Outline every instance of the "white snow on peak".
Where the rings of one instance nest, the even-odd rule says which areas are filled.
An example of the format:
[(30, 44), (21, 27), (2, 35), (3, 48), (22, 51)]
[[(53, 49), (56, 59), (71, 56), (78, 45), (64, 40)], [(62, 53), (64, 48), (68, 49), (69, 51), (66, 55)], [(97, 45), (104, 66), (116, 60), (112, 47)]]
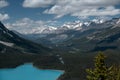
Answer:
[[(90, 26), (91, 23), (94, 22), (97, 24), (100, 24), (104, 22), (104, 20), (102, 19), (95, 19), (91, 21), (83, 21), (77, 20), (79, 21), (69, 22), (65, 23), (59, 27), (51, 26), (47, 26), (47, 25), (43, 27), (34, 28), (29, 31), (29, 34), (46, 34), (57, 33), (61, 33), (67, 30), (82, 30), (84, 26)], [(26, 34), (28, 33), (24, 31), (25, 35)]]
[(0, 41), (1, 44), (11, 47), (15, 45), (12, 43), (7, 42), (3, 41)]
[(78, 29), (76, 28), (82, 29), (82, 27), (83, 23), (79, 21), (74, 21), (76, 22), (69, 23), (71, 22), (63, 24), (62, 28), (63, 26), (65, 29), (65, 27), (69, 29)]
[(70, 29), (75, 30), (79, 30), (84, 31), (84, 28), (88, 28), (91, 24), (93, 22), (97, 24), (100, 24), (106, 21), (102, 19), (94, 19), (90, 21), (83, 21), (79, 20), (72, 22), (67, 22), (66, 24), (66, 22), (62, 25), (58, 26), (60, 27), (57, 26), (57, 27), (49, 25), (47, 25), (47, 24), (43, 26), (37, 25), (34, 26), (36, 27), (32, 27), (29, 29), (25, 29), (23, 30), (18, 27), (17, 31), (18, 29), (18, 32), (25, 34), (44, 34), (57, 33), (61, 33), (67, 30), (72, 30)]
[(116, 23), (116, 24), (120, 24), (120, 18)]
[(98, 24), (100, 24), (104, 22), (106, 20), (100, 19), (93, 19), (92, 22), (94, 22)]
[(48, 28), (51, 30), (56, 30), (58, 28), (54, 27), (52, 27), (52, 26)]
[(92, 22), (84, 22), (84, 25), (89, 26), (91, 23)]
[[(34, 28), (29, 31), (29, 34), (34, 34), (32, 33), (37, 34), (42, 34), (51, 33), (57, 29), (58, 28), (51, 26), (47, 26), (49, 27), (40, 27)], [(28, 32), (24, 32), (24, 34), (28, 34)]]

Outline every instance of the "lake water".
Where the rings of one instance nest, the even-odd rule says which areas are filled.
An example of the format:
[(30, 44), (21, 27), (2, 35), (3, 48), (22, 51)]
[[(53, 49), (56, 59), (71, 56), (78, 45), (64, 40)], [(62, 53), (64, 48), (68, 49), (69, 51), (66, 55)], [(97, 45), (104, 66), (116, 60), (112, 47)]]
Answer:
[(25, 64), (23, 65), (13, 69), (0, 69), (0, 80), (57, 80), (58, 77), (62, 74), (63, 74), (63, 71), (53, 70), (44, 70), (38, 69), (32, 66), (32, 64)]

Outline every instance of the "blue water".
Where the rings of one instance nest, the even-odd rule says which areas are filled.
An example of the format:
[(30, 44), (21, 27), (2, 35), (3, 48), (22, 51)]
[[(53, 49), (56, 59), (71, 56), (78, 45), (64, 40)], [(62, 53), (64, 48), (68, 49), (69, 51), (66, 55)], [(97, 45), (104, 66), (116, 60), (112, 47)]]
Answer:
[(0, 69), (0, 80), (56, 80), (62, 73), (63, 75), (63, 71), (51, 70), (44, 70), (38, 69), (32, 66), (32, 64), (25, 64), (23, 65), (13, 69)]

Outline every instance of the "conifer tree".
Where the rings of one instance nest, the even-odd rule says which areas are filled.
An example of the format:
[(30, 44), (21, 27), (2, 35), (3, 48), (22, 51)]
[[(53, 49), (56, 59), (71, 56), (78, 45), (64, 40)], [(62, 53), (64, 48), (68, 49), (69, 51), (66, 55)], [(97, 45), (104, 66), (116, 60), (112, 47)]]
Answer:
[(114, 65), (112, 71), (112, 73), (111, 80), (120, 80), (120, 67)]
[(86, 70), (88, 74), (87, 79), (88, 80), (110, 80), (110, 77), (112, 73), (112, 67), (108, 68), (105, 63), (106, 56), (103, 56), (105, 55), (101, 52), (99, 52), (99, 53), (95, 58), (95, 60), (94, 69), (88, 69)]

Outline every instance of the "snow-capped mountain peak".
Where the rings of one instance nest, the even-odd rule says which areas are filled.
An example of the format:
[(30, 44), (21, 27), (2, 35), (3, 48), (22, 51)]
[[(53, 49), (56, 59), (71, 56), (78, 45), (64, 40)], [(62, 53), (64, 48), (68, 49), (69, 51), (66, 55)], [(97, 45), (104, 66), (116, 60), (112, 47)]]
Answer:
[(88, 22), (84, 22), (85, 27), (86, 26), (89, 26), (91, 23), (89, 20)]
[(83, 23), (79, 21), (75, 21), (75, 22), (65, 24), (64, 23), (62, 27), (66, 28), (65, 27), (68, 29), (74, 29), (81, 28), (82, 30)]
[(68, 30), (77, 30), (84, 31), (90, 29), (98, 29), (103, 28), (110, 27), (110, 25), (120, 24), (118, 23), (120, 23), (120, 19), (119, 18), (115, 18), (110, 20), (98, 19), (94, 19), (89, 21), (85, 21), (77, 20), (78, 21), (64, 23), (64, 24), (58, 27), (45, 25), (45, 26), (34, 28), (32, 28), (29, 32), (25, 30), (24, 29), (23, 33), (28, 34), (43, 34), (41, 35), (45, 34), (49, 34), (56, 33), (54, 34), (62, 33)]
[(91, 21), (97, 23), (95, 24), (100, 24), (106, 21), (102, 19), (94, 19)]

